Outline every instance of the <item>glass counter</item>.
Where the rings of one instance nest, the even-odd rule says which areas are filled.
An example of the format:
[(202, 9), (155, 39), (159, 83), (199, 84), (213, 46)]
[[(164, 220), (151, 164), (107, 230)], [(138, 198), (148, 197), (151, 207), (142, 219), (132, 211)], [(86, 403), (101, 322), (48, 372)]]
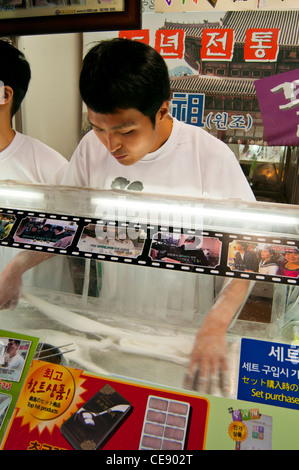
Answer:
[[(249, 203), (238, 200), (214, 200), (170, 197), (129, 192), (21, 184), (5, 181), (0, 186), (0, 245), (2, 270), (20, 253), (30, 253), (32, 257), (47, 253), (52, 257), (24, 273), (22, 292), (17, 306), (13, 309), (3, 308), (0, 312), (2, 330), (38, 336), (40, 343), (40, 358), (47, 361), (56, 361), (91, 372), (129, 378), (180, 389), (187, 387), (185, 379), (196, 334), (224, 284), (236, 279), (249, 285), (248, 293), (227, 331), (229, 374), (229, 397), (236, 398), (241, 338), (249, 338), (292, 343), (299, 338), (298, 264), (299, 224), (298, 206), (260, 202)], [(220, 396), (222, 391), (216, 389), (208, 392)]]

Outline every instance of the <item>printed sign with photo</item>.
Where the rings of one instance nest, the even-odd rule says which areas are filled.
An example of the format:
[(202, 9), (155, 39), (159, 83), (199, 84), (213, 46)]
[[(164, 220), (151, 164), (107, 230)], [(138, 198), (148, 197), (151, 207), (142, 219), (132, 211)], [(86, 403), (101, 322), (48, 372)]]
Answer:
[(0, 20), (2, 36), (20, 36), (28, 34), (32, 35), (41, 34), (51, 34), (112, 29), (115, 24), (122, 25), (128, 28), (137, 28), (140, 24), (140, 2), (119, 0), (107, 0), (103, 1), (91, 0), (84, 0), (80, 1), (76, 0), (44, 0), (0, 0)]
[(71, 245), (75, 234), (78, 227), (77, 224), (72, 221), (66, 221), (62, 219), (52, 219), (37, 217), (26, 217), (21, 222), (14, 236), (14, 241), (17, 242), (41, 246), (47, 246), (61, 248), (65, 248)]
[(11, 381), (18, 382), (22, 374), (31, 345), (30, 341), (13, 338), (4, 337), (0, 337), (0, 379), (3, 379)]
[(77, 247), (80, 251), (87, 253), (93, 253), (106, 255), (114, 255), (137, 258), (142, 252), (146, 235), (142, 230), (138, 232), (127, 227), (118, 227), (114, 225), (104, 224), (87, 224), (84, 228)]
[(151, 245), (150, 256), (153, 260), (183, 264), (210, 267), (210, 268), (219, 265), (220, 261), (222, 244), (218, 238), (195, 235), (188, 235), (159, 232), (154, 235)]
[(230, 243), (228, 255), (228, 267), (233, 271), (239, 271), (251, 273), (256, 273), (264, 275), (281, 276), (291, 278), (298, 278), (299, 274), (299, 248), (282, 245), (276, 245), (269, 243), (249, 242), (242, 240), (236, 240)]
[(16, 220), (15, 216), (11, 215), (7, 213), (2, 213), (0, 216), (0, 240), (4, 239), (9, 236), (10, 232), (13, 227)]

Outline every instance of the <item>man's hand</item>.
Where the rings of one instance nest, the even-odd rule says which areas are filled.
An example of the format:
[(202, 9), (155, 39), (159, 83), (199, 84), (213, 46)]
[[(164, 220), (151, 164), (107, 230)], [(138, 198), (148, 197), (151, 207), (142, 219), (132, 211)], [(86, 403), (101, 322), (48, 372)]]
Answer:
[(250, 282), (238, 279), (233, 279), (226, 283), (219, 295), (215, 303), (207, 315), (197, 334), (191, 355), (189, 370), (185, 380), (185, 384), (186, 388), (193, 388), (203, 393), (227, 395), (229, 390), (229, 378), (228, 349), (226, 336), (227, 330), (242, 304), (246, 299), (249, 290)]
[(215, 395), (221, 393), (227, 396), (229, 383), (228, 376), (229, 371), (227, 361), (228, 351), (226, 335), (226, 331), (223, 331), (207, 319), (207, 320), (198, 332), (191, 355), (189, 374), (193, 379), (193, 388), (202, 393)]
[(38, 252), (22, 251), (8, 263), (0, 275), (0, 309), (12, 309), (17, 306), (21, 294), (22, 284), (22, 275), (29, 269), (54, 256), (53, 254)]

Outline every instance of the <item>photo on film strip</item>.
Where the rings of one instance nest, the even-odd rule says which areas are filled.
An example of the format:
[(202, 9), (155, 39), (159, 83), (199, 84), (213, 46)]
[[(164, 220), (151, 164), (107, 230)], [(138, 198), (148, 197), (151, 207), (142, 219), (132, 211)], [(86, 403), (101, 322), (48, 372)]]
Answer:
[(0, 216), (0, 241), (6, 239), (10, 234), (16, 220), (16, 218), (14, 215), (7, 213), (1, 213)]
[(78, 225), (74, 222), (69, 220), (57, 219), (58, 218), (53, 219), (45, 217), (25, 217), (19, 225), (13, 238), (15, 242), (20, 243), (38, 246), (52, 247), (62, 249), (66, 248), (72, 244), (75, 235), (78, 228)]
[(84, 227), (77, 245), (78, 251), (86, 253), (92, 253), (96, 255), (103, 255), (127, 257), (132, 258), (136, 258), (142, 254), (143, 249), (146, 238), (146, 233), (142, 228), (140, 229), (131, 228), (127, 225), (118, 225), (114, 223), (105, 222), (101, 223), (90, 223)]
[(221, 256), (222, 243), (219, 238), (194, 234), (188, 234), (164, 232), (160, 231), (153, 235), (149, 256), (155, 261), (160, 261), (168, 263), (174, 263), (186, 265), (214, 268), (220, 264)]
[(289, 246), (272, 243), (264, 243), (253, 241), (246, 241), (237, 239), (229, 244), (228, 255), (228, 260), (227, 264), (231, 271), (251, 273), (268, 276), (273, 276), (291, 278), (298, 278), (299, 274), (299, 249), (295, 246)]

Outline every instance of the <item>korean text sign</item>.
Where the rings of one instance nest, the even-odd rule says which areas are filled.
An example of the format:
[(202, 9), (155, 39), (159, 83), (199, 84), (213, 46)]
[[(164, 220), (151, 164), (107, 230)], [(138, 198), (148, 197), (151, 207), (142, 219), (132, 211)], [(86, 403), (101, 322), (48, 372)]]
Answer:
[(283, 344), (243, 338), (241, 344), (238, 391), (238, 399), (294, 409), (299, 409), (299, 345)]
[(280, 31), (278, 28), (270, 29), (260, 29), (254, 28), (246, 30), (246, 36), (244, 52), (244, 57), (245, 61), (258, 62), (256, 61), (272, 62), (276, 62), (279, 50), (279, 37)]
[(233, 55), (234, 35), (234, 31), (231, 29), (221, 29), (217, 30), (213, 29), (204, 29), (202, 35), (201, 60), (231, 60)]

